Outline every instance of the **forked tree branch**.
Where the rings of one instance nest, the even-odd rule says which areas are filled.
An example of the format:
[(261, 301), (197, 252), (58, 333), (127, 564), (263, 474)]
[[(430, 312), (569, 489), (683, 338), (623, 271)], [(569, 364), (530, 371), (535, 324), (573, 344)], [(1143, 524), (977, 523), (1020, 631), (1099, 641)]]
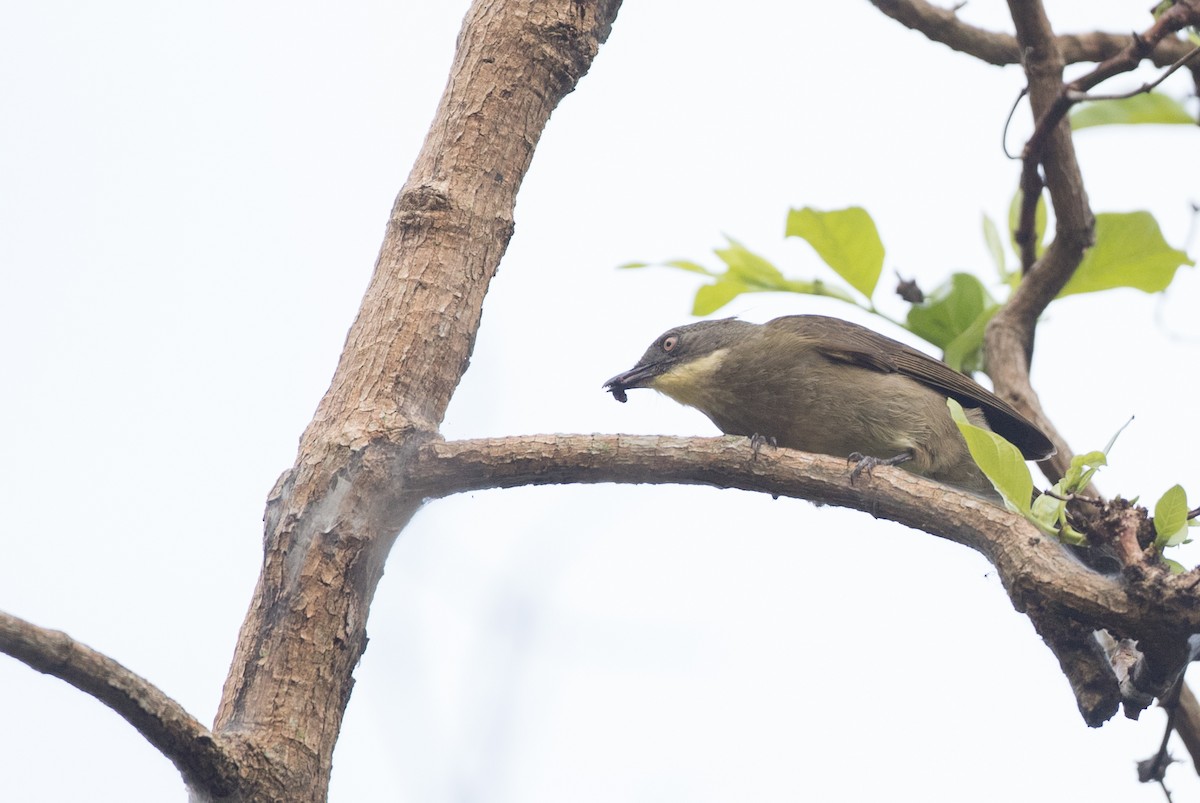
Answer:
[(229, 794), (235, 787), (238, 770), (236, 762), (207, 729), (181, 706), (148, 681), (112, 659), (78, 642), (65, 633), (40, 627), (12, 615), (0, 611), (0, 650), (38, 671), (61, 679), (113, 709), (176, 765), (188, 783), (199, 785), (219, 795)]
[[(1046, 82), (1046, 89), (1055, 88), (1055, 97), (1035, 116), (1035, 129), (1023, 149), (1021, 185), (1023, 194), (1018, 226), (1014, 237), (1021, 244), (1023, 269), (1028, 273), (1036, 259), (1034, 238), (1036, 209), (1042, 186), (1039, 169), (1046, 160), (1047, 142), (1061, 125), (1070, 108), (1077, 103), (1087, 99), (1087, 92), (1102, 82), (1121, 73), (1132, 71), (1164, 41), (1181, 42), (1172, 35), (1187, 26), (1200, 24), (1200, 3), (1184, 1), (1165, 11), (1143, 34), (1132, 36), (1127, 46), (1098, 65), (1092, 71), (1064, 85), (1059, 77), (1056, 84)], [(1044, 31), (1040, 25), (1027, 25), (1026, 36), (1032, 41), (1048, 42), (1053, 36), (1047, 23)], [(1198, 50), (1190, 45), (1188, 50), (1171, 64), (1163, 78), (1193, 58)], [(1156, 83), (1143, 86), (1143, 91), (1148, 91)]]
[[(1016, 608), (1162, 642), (1200, 629), (1199, 576), (1150, 572), (1134, 584), (1092, 573), (1022, 520), (993, 505), (892, 468), (855, 487), (841, 459), (770, 449), (753, 462), (743, 439), (634, 438), (619, 436), (541, 436), (446, 443), (432, 439), (470, 355), (487, 286), (511, 234), (513, 201), (550, 110), (587, 69), (610, 28), (620, 1), (477, 0), (468, 14), (449, 87), (411, 177), (397, 199), (376, 270), (329, 391), (302, 440), (300, 453), (268, 502), (263, 569), (228, 678), (213, 735), (147, 681), (69, 637), (0, 616), (0, 647), (41, 671), (59, 676), (114, 708), (178, 765), (190, 785), (213, 797), (232, 792), (246, 799), (324, 800), (336, 737), (366, 640), (365, 619), (393, 537), (425, 499), (477, 488), (568, 482), (695, 482), (800, 497), (870, 512), (972, 547), (993, 562)], [(1041, 295), (1028, 280), (1014, 300), (1018, 349), (989, 333), (989, 355), (1019, 354), (1025, 372)], [(1082, 221), (1060, 211), (1058, 248), (1065, 267), (1078, 258), (1091, 232), (1086, 196), (1073, 208), (1055, 193), (1071, 191), (1049, 180), (1056, 207), (1081, 209)], [(1050, 288), (1062, 269), (1046, 268)], [(1051, 135), (1046, 154), (1061, 145)], [(1064, 216), (1076, 233), (1062, 231)]]
[[(1052, 482), (1064, 476), (1074, 455), (1044, 411), (1029, 379), (1036, 323), (1042, 312), (1068, 282), (1093, 239), (1094, 222), (1068, 125), (1062, 120), (1046, 132), (1044, 148), (1045, 180), (1054, 206), (1056, 225), (1055, 239), (1024, 278), (1010, 300), (990, 322), (985, 340), (988, 370), (998, 393), (1045, 431), (1057, 445), (1057, 455), (1040, 465)], [(1036, 0), (1010, 0), (1009, 5), (1024, 56), (1023, 64), (1029, 84), (1030, 102), (1035, 120), (1041, 120), (1061, 92), (1064, 61), (1043, 6)], [(1041, 176), (1022, 174), (1022, 190), (1036, 200), (1041, 191)], [(1031, 251), (1031, 242), (1023, 244)]]
[[(870, 0), (880, 11), (909, 28), (920, 32), (930, 39), (994, 65), (1003, 66), (1021, 63), (1021, 49), (1016, 36), (1008, 33), (989, 31), (961, 20), (955, 10), (940, 7), (921, 0)], [(1129, 47), (1134, 38), (1130, 35), (1099, 32), (1058, 35), (1055, 40), (1066, 64), (1105, 61)], [(1183, 40), (1169, 38), (1156, 43), (1148, 56), (1156, 66), (1168, 66), (1185, 55), (1190, 46)]]
[[(1011, 299), (990, 322), (985, 341), (989, 372), (999, 393), (1046, 431), (1058, 447), (1058, 454), (1041, 465), (1052, 482), (1063, 475), (1070, 464), (1073, 454), (1044, 412), (1030, 382), (1029, 371), (1037, 319), (1074, 274), (1093, 238), (1094, 222), (1061, 99), (1069, 92), (1063, 81), (1064, 56), (1040, 0), (1008, 0), (1027, 76), (1037, 141), (1025, 146), (1021, 185), (1024, 194), (1016, 238), (1022, 245), (1025, 276)], [(1127, 715), (1135, 716), (1144, 702), (1142, 691), (1160, 695), (1166, 678), (1177, 679), (1188, 665), (1180, 647), (1187, 642), (1177, 634), (1162, 638), (1151, 636), (1137, 675), (1144, 680), (1135, 698), (1124, 694)], [(1070, 646), (1086, 636), (1070, 627), (1053, 626), (1039, 631), (1059, 656), (1071, 650), (1077, 661), (1062, 666), (1076, 690), (1108, 670), (1107, 661)], [(1077, 89), (1089, 87), (1155, 51), (1155, 43), (1176, 41), (1165, 36), (1173, 22), (1159, 19), (1155, 24), (1153, 42), (1134, 36), (1122, 51), (1107, 58)], [(1033, 245), (1034, 215), (1043, 184), (1041, 169), (1055, 211), (1056, 229), (1054, 241), (1035, 262)], [(1200, 731), (1200, 722), (1181, 716), (1180, 730)], [(1106, 628), (1127, 638), (1139, 638), (1117, 628)], [(1173, 62), (1186, 55), (1186, 51), (1172, 55)], [(1190, 8), (1195, 0), (1183, 0)]]
[(436, 432), (471, 356), (488, 288), (513, 232), (515, 199), (551, 112), (589, 69), (617, 14), (621, 0), (474, 0), (464, 19), (446, 87), (418, 157), (394, 204), (372, 276), (328, 390), (301, 438), (296, 460), (271, 493), (265, 518), (263, 565), (224, 688), (213, 731), (230, 742), (244, 773), (238, 793), (255, 800), (324, 801), (332, 767), (332, 755), (353, 685), (353, 673), (366, 646), (366, 620), (390, 547), (421, 503), (393, 484), (406, 460)]

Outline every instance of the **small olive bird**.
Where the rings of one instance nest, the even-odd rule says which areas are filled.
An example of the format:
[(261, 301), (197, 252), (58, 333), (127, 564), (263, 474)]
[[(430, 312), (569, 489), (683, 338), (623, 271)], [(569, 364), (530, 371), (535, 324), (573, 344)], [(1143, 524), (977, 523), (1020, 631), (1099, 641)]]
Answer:
[(629, 388), (651, 388), (706, 414), (723, 433), (750, 436), (756, 444), (765, 441), (789, 448), (844, 457), (857, 463), (851, 478), (878, 465), (894, 465), (993, 500), (1000, 499), (971, 456), (946, 404), (947, 396), (960, 402), (971, 422), (996, 432), (1018, 447), (1026, 459), (1041, 460), (1055, 453), (1050, 440), (1011, 406), (963, 374), (924, 353), (858, 325), (821, 315), (784, 316), (761, 325), (732, 319), (704, 321), (670, 329), (657, 338), (634, 368), (609, 379), (603, 387), (622, 403)]

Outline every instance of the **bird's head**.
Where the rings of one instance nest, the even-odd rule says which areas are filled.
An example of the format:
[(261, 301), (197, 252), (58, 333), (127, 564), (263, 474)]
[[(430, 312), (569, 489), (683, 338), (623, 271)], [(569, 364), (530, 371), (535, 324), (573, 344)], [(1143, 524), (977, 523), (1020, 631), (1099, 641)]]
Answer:
[(758, 325), (730, 318), (700, 322), (670, 329), (656, 339), (633, 368), (609, 379), (603, 386), (619, 402), (627, 401), (625, 390), (635, 388), (653, 388), (686, 404), (694, 404), (689, 397), (702, 390), (704, 384), (721, 363), (730, 348), (759, 329)]

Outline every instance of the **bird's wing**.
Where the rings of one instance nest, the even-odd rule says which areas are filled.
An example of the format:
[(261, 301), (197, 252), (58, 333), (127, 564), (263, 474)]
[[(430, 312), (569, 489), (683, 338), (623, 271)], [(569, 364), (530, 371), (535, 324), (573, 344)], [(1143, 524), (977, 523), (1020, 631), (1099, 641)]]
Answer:
[[(1017, 446), (1026, 458), (1036, 460), (1044, 459), (1055, 452), (1054, 446), (1042, 432), (1007, 403), (968, 377), (929, 355), (871, 330), (839, 319), (820, 316), (787, 316), (768, 322), (767, 327), (803, 338), (828, 359), (885, 373), (899, 373), (909, 376), (927, 386), (956, 400), (965, 407), (980, 408), (992, 430)], [(819, 323), (819, 334), (814, 331), (813, 323)]]

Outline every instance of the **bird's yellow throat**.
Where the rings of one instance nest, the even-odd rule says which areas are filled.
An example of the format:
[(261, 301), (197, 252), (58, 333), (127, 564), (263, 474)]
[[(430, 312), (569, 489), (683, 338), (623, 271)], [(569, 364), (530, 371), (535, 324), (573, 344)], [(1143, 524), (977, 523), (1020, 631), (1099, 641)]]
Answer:
[(728, 352), (729, 348), (722, 348), (698, 359), (676, 365), (650, 383), (653, 389), (663, 393), (682, 404), (704, 409), (708, 390), (714, 387), (710, 377), (719, 369)]

